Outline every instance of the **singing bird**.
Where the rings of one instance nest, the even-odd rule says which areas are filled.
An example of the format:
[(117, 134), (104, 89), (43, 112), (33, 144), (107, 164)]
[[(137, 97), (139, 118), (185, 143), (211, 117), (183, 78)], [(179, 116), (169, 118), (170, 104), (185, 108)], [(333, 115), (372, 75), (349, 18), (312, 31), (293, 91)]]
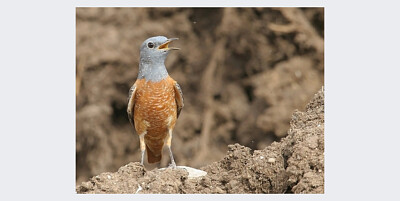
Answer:
[(180, 48), (169, 47), (169, 44), (178, 38), (167, 38), (163, 36), (158, 36), (149, 38), (143, 42), (140, 48), (140, 55), (139, 70), (137, 80), (129, 90), (127, 113), (130, 121), (139, 136), (141, 155), (141, 163), (143, 166), (145, 150), (147, 154), (148, 163), (156, 163), (161, 161), (164, 144), (168, 147), (172, 168), (176, 168), (176, 164), (172, 153), (171, 146), (172, 132), (175, 126), (177, 120), (184, 105), (183, 93), (179, 84), (173, 79), (169, 75), (164, 63), (167, 56), (171, 50), (177, 50)]

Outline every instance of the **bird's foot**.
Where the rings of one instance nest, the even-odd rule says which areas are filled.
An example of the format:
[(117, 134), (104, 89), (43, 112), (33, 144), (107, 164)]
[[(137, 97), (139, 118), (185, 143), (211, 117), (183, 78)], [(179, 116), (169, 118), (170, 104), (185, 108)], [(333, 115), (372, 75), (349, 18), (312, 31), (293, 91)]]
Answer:
[(171, 162), (173, 163), (169, 164), (168, 168), (177, 169), (176, 163), (175, 162)]

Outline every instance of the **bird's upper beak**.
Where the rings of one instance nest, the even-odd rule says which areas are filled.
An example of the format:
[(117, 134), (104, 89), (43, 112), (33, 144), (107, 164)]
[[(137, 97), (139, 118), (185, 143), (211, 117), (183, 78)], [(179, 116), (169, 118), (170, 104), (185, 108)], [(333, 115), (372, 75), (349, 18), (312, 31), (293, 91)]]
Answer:
[(179, 39), (177, 38), (172, 38), (168, 39), (165, 43), (161, 44), (158, 48), (160, 50), (179, 50), (179, 48), (173, 47), (168, 47), (168, 46), (172, 41), (177, 40)]

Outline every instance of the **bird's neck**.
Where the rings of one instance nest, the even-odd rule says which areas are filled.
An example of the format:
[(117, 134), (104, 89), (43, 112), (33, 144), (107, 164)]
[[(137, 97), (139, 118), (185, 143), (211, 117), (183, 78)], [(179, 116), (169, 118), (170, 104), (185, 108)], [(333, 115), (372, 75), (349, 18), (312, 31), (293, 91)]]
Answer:
[(158, 82), (168, 77), (168, 73), (164, 64), (164, 62), (152, 63), (140, 61), (139, 68), (138, 79), (145, 79), (146, 81), (157, 82)]

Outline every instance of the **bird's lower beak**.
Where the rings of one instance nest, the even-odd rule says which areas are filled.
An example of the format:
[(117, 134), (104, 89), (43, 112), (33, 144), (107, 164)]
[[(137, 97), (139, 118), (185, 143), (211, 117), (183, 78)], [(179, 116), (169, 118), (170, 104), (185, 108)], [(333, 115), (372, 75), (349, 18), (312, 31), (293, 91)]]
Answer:
[(159, 46), (158, 49), (163, 50), (179, 50), (179, 48), (173, 47), (168, 47), (168, 46), (172, 41), (177, 40), (179, 39), (177, 38), (171, 38), (169, 39), (164, 43)]

